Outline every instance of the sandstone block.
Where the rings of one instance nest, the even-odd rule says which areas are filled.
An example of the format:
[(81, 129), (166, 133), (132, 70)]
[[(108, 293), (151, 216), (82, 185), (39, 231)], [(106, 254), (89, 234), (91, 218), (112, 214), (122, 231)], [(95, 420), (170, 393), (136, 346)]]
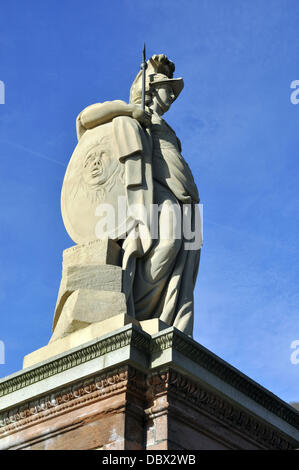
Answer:
[(125, 314), (127, 310), (125, 296), (122, 292), (101, 291), (86, 289), (77, 289), (67, 299), (64, 305), (62, 313), (58, 321), (53, 334), (51, 338), (51, 342), (64, 337), (95, 322), (100, 322), (120, 314)]
[(78, 289), (92, 289), (102, 291), (109, 291), (122, 292), (122, 271), (121, 267), (109, 265), (76, 265), (67, 267), (66, 273), (65, 286), (65, 291), (74, 291)]
[(63, 251), (63, 268), (75, 265), (110, 265), (121, 266), (121, 248), (116, 242), (110, 239), (106, 239), (104, 240), (97, 240), (84, 244), (71, 247)]

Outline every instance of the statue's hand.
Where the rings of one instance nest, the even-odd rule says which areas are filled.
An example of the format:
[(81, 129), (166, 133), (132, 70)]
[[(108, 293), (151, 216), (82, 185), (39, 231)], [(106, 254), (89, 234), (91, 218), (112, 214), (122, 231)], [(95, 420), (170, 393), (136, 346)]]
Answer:
[(151, 114), (140, 107), (138, 106), (134, 106), (132, 113), (132, 117), (137, 120), (143, 125), (146, 127), (150, 127), (151, 123)]

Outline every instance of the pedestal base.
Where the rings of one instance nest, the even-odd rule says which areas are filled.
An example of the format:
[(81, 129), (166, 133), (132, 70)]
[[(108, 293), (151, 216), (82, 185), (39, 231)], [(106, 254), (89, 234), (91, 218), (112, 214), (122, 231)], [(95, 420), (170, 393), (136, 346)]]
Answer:
[(187, 449), (292, 449), (299, 446), (299, 412), (260, 386), (200, 345), (172, 327), (150, 335), (134, 324), (131, 324), (39, 363), (0, 381), (0, 449), (101, 449), (116, 450), (129, 449), (168, 450)]
[(126, 325), (133, 324), (140, 328), (151, 335), (168, 328), (168, 325), (158, 319), (152, 319), (139, 322), (132, 317), (126, 314), (120, 314), (103, 321), (94, 323), (70, 334), (65, 337), (49, 343), (49, 344), (31, 353), (24, 357), (23, 365), (23, 369), (27, 368), (46, 360), (52, 357), (72, 349), (104, 335), (120, 328)]

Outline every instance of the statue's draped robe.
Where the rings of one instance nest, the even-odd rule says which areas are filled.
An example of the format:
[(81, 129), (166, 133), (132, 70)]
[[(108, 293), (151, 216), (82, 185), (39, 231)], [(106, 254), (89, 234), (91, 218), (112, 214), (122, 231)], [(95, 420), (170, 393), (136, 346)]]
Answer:
[[(140, 321), (156, 318), (176, 327), (192, 337), (194, 315), (193, 306), (193, 292), (198, 270), (200, 255), (200, 247), (191, 250), (186, 248), (186, 241), (182, 229), (180, 238), (175, 234), (172, 219), (172, 208), (174, 204), (180, 214), (182, 225), (183, 204), (188, 204), (191, 215), (192, 232), (195, 230), (195, 217), (196, 203), (199, 202), (198, 193), (191, 171), (180, 153), (179, 144), (175, 133), (160, 116), (153, 114), (151, 130), (145, 130), (137, 123), (132, 126), (132, 120), (122, 117), (114, 119), (114, 133), (115, 141), (120, 142), (119, 157), (125, 166), (128, 208), (141, 203), (147, 208), (147, 216), (138, 211), (131, 213), (142, 232), (140, 237), (131, 237), (130, 231), (123, 243), (124, 256), (123, 261), (125, 291), (127, 295), (128, 313)], [(160, 206), (158, 218), (158, 239), (151, 238), (150, 229), (151, 219), (149, 205), (152, 202)], [(141, 139), (142, 151), (134, 156), (125, 151), (127, 138), (132, 142)], [(165, 228), (168, 233), (165, 237)], [(197, 233), (197, 238), (202, 235)]]
[[(198, 199), (198, 193), (190, 169), (180, 153), (179, 143), (174, 132), (160, 116), (153, 114), (151, 128), (144, 129), (136, 120), (126, 116), (118, 116), (105, 126), (105, 131), (112, 139), (112, 151), (114, 156), (124, 167), (124, 177), (128, 216), (124, 238), (118, 241), (122, 244), (123, 254), (122, 264), (123, 272), (123, 290), (126, 296), (128, 314), (140, 321), (155, 318), (159, 318), (167, 324), (172, 325), (191, 336), (193, 329), (193, 292), (198, 269), (200, 253), (200, 244), (196, 249), (188, 250), (185, 245), (191, 241), (186, 239), (181, 229), (183, 220), (182, 215), (185, 205), (189, 205), (191, 216), (191, 231), (195, 230), (195, 216)], [(56, 306), (53, 326), (54, 330), (63, 308), (66, 297), (64, 278), (62, 280)], [(180, 216), (178, 221), (180, 230), (178, 236), (173, 225), (173, 207), (177, 208), (175, 214)], [(153, 203), (160, 207), (155, 223), (152, 207)], [(202, 234), (196, 233), (199, 238)]]

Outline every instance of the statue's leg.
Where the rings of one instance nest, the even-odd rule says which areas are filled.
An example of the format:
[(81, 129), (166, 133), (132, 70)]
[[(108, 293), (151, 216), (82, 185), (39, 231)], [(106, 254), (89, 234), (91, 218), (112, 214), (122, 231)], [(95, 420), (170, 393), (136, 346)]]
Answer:
[[(148, 256), (137, 261), (134, 289), (134, 294), (136, 317), (139, 321), (157, 317), (165, 323), (176, 327), (188, 335), (192, 337), (194, 317), (194, 309), (193, 294), (200, 258), (200, 249), (190, 249), (190, 240), (185, 240), (183, 232), (179, 238), (173, 229), (173, 218), (170, 214), (170, 205), (177, 201), (170, 192), (164, 189), (160, 194), (163, 198), (159, 220), (159, 239), (155, 241), (151, 251)], [(195, 210), (192, 206), (191, 231), (195, 233)], [(164, 238), (162, 227), (168, 226), (169, 230), (169, 236)], [(178, 204), (182, 216), (182, 206)]]
[[(182, 243), (181, 234), (177, 232), (177, 224), (181, 225), (181, 208), (176, 199), (170, 191), (162, 186), (155, 187), (155, 202), (159, 205), (158, 224), (159, 227), (157, 240), (153, 240), (152, 248), (149, 253), (144, 257), (137, 260), (133, 291), (134, 292), (135, 314), (136, 318), (141, 321), (153, 318), (160, 318), (165, 306), (165, 300), (169, 283), (180, 283), (178, 278), (173, 279), (173, 272), (177, 263), (177, 257), (181, 249)], [(175, 310), (176, 295), (170, 300)]]
[(187, 255), (184, 264), (184, 268), (182, 272), (175, 317), (174, 319), (173, 326), (174, 326), (188, 335), (192, 337), (193, 336), (194, 316), (194, 290), (200, 257), (200, 250), (187, 251)]

